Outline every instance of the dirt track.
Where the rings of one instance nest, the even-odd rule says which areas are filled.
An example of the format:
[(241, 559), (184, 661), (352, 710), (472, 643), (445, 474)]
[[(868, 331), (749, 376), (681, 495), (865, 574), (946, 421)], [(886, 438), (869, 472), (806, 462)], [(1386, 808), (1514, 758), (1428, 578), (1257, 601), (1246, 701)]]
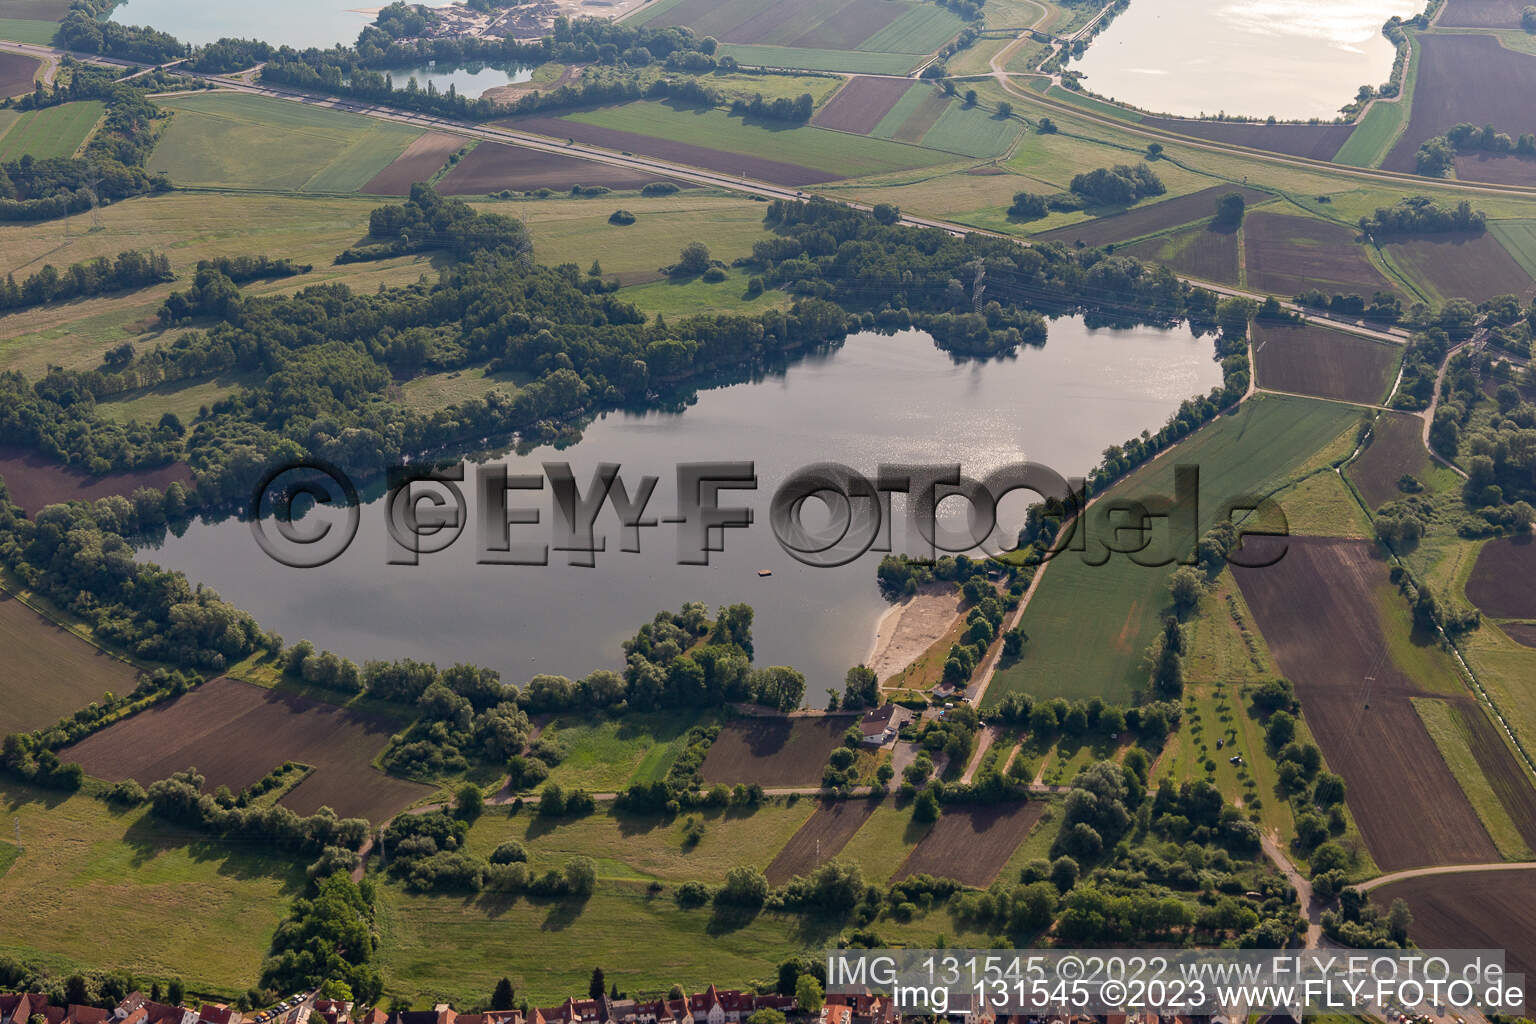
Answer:
[[(1376, 864), (1388, 872), (1417, 866), (1498, 861), (1498, 852), (1410, 703), (1410, 697), (1426, 692), (1391, 657), (1389, 643), (1411, 643), (1396, 622), (1385, 622), (1377, 609), (1377, 600), (1400, 600), (1387, 589), (1387, 569), (1366, 542), (1287, 537), (1287, 554), (1271, 567), (1233, 570), (1244, 596), (1283, 674), (1295, 684), (1305, 718), (1332, 770), (1346, 778), (1349, 804)], [(1272, 551), (1276, 538), (1251, 539), (1244, 551)]]

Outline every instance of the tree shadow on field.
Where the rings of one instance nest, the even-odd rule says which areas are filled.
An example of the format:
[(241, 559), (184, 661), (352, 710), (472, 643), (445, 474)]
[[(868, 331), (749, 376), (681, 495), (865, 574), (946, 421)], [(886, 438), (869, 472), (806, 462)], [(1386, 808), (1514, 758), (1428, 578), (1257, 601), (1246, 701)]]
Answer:
[(180, 851), (197, 864), (216, 864), (219, 877), (245, 881), (277, 878), (283, 880), (285, 891), (298, 891), (303, 885), (303, 873), (299, 867), (275, 855), (269, 857), (253, 852), (232, 849), (222, 841), (203, 838), (185, 840), (185, 832), (170, 833), (147, 813), (134, 822), (123, 834), (122, 841), (131, 850), (130, 865), (134, 868), (143, 867), (163, 854)]
[(632, 814), (616, 811), (611, 814), (622, 837), (627, 839), (650, 834), (655, 831), (668, 828), (675, 819), (671, 816), (663, 814)]
[(6, 811), (15, 812), (27, 807), (35, 805), (48, 810), (54, 810), (64, 803), (74, 794), (60, 790), (55, 790), (31, 786), (17, 786), (10, 794), (6, 802)]
[(563, 930), (579, 919), (588, 901), (588, 897), (568, 897), (568, 898), (551, 901), (549, 909), (539, 928), (543, 931)]
[(712, 914), (706, 926), (706, 934), (713, 936), (728, 934), (748, 926), (761, 914), (761, 907), (751, 908), (721, 904), (717, 902), (713, 906)]

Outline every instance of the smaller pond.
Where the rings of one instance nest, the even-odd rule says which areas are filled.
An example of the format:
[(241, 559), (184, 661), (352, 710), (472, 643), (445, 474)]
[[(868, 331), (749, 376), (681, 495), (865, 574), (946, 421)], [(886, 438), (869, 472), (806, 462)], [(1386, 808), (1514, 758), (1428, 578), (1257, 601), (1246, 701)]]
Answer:
[(405, 88), (412, 78), (416, 81), (418, 88), (425, 90), (430, 83), (440, 93), (447, 93), (451, 86), (456, 93), (469, 99), (477, 99), (490, 89), (531, 81), (533, 69), (516, 67), (507, 70), (481, 65), (471, 65), (454, 69), (435, 66), (400, 69), (383, 69), (391, 78), (396, 89)]
[[(128, 25), (146, 25), (168, 33), (188, 44), (203, 45), (224, 38), (255, 38), (277, 46), (286, 45), (301, 49), (312, 47), (327, 48), (339, 43), (353, 44), (364, 27), (371, 23), (384, 3), (371, 5), (365, 0), (207, 0), (129, 0), (112, 11), (111, 20)], [(446, 7), (451, 0), (416, 0), (428, 7)]]

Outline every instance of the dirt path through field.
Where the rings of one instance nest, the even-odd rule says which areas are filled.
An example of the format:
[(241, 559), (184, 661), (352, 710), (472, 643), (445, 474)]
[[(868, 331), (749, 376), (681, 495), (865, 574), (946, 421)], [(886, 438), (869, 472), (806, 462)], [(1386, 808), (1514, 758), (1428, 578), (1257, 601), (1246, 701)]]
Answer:
[(1296, 890), (1298, 901), (1308, 922), (1305, 945), (1306, 950), (1319, 948), (1322, 937), (1321, 918), (1323, 907), (1314, 895), (1311, 882), (1299, 871), (1286, 854), (1274, 833), (1266, 831), (1261, 837), (1261, 845), (1265, 854)]

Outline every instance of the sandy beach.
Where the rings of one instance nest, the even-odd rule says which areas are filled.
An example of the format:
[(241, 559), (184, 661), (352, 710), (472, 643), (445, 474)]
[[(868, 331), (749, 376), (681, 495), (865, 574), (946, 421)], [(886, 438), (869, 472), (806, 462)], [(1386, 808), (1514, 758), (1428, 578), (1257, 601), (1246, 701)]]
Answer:
[(899, 673), (910, 665), (949, 630), (960, 615), (962, 596), (951, 583), (930, 584), (894, 606), (881, 617), (867, 663), (882, 683)]

